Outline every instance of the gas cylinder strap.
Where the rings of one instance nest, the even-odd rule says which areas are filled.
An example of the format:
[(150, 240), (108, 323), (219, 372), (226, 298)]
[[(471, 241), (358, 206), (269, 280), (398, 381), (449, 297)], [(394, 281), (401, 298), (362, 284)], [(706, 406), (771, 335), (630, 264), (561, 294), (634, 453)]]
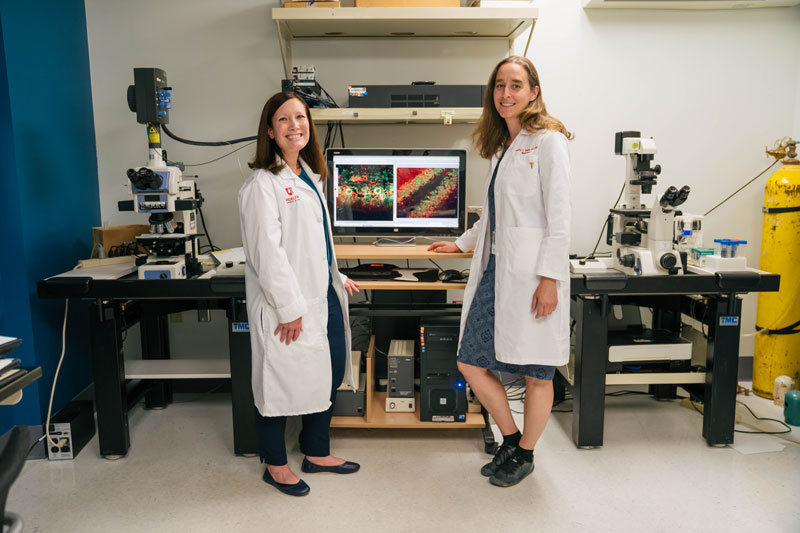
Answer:
[(800, 211), (800, 206), (794, 206), (792, 207), (780, 207), (774, 208), (762, 207), (762, 212), (766, 214), (773, 214), (784, 213), (795, 212)]
[(760, 327), (757, 324), (755, 329), (763, 334), (772, 335), (787, 335), (796, 334), (800, 333), (800, 319), (794, 323), (788, 326), (778, 329), (767, 329)]

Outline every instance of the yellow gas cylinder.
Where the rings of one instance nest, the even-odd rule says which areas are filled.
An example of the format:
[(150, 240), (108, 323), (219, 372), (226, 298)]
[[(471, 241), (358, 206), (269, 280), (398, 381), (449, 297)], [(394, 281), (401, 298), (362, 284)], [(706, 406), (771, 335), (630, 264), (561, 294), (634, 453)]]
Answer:
[(753, 368), (753, 391), (760, 396), (772, 398), (774, 378), (783, 375), (791, 376), (797, 382), (800, 375), (800, 162), (797, 158), (796, 147), (797, 142), (790, 139), (781, 148), (767, 152), (779, 159), (786, 156), (778, 170), (766, 182), (763, 212), (760, 270), (780, 274), (780, 291), (759, 293), (756, 326), (760, 334), (756, 335)]

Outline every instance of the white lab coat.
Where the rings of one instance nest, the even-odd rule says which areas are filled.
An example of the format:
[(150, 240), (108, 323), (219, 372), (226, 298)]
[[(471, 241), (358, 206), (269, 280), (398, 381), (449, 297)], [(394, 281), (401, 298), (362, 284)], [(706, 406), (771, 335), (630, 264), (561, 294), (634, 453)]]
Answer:
[[(254, 171), (241, 188), (238, 196), (244, 253), (246, 257), (245, 280), (252, 353), (252, 385), (255, 404), (262, 416), (290, 416), (324, 411), (329, 408), (332, 383), (330, 355), (327, 333), (327, 295), (329, 271), (324, 243), (323, 208), (315, 192), (286, 166), (277, 175), (262, 169)], [(353, 385), (350, 359), (351, 349), (347, 299), (343, 283), (346, 278), (338, 272), (332, 238), (331, 248), (334, 255), (330, 269), (334, 288), (343, 311), (347, 355), (344, 382)], [(273, 334), (279, 323), (291, 322), (301, 316), (303, 330), (296, 341), (287, 346)], [(301, 160), (302, 167), (321, 192), (319, 177)], [(330, 217), (325, 206), (330, 236)]]
[[(500, 164), (494, 187), (496, 224), (495, 243), (496, 268), (495, 293), (495, 355), (499, 362), (556, 366), (567, 364), (569, 357), (569, 239), (571, 219), (568, 141), (563, 134), (548, 129), (532, 133), (522, 130), (509, 147)], [(471, 263), (469, 279), (464, 294), (460, 341), (471, 303), (489, 258), (490, 248), (488, 194), (489, 183), (498, 159), (497, 155), (491, 159), (490, 169), (486, 180), (482, 218), (454, 242), (462, 250), (475, 250)], [(554, 313), (538, 319), (530, 311), (533, 295), (542, 276), (557, 279), (558, 303)]]

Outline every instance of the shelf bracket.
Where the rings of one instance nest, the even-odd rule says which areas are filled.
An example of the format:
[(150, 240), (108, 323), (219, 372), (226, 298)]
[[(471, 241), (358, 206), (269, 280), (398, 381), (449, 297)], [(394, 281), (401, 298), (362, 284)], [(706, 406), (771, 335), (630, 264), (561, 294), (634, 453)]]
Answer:
[(527, 57), (528, 52), (531, 40), (535, 25), (536, 21), (537, 20), (533, 19), (531, 21), (531, 25), (530, 30), (523, 54), (524, 57)]
[(277, 33), (285, 75), (285, 79), (291, 79), (291, 64), (292, 60), (291, 47), (291, 41), (284, 37), (280, 21), (276, 20)]

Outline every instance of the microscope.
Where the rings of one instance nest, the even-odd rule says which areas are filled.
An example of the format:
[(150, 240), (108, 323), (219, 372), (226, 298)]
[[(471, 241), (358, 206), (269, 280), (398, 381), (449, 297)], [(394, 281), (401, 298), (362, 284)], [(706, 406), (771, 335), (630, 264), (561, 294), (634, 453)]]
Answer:
[(615, 133), (615, 154), (626, 156), (626, 172), (623, 203), (610, 210), (606, 241), (612, 248), (613, 267), (629, 275), (679, 275), (683, 273), (681, 254), (675, 249), (675, 216), (682, 214), (674, 209), (685, 202), (691, 190), (687, 185), (679, 189), (671, 186), (648, 207), (642, 201), (641, 194), (650, 194), (661, 171), (661, 165), (650, 166), (657, 149), (653, 138), (642, 138), (639, 131), (625, 131)]
[(128, 87), (127, 97), (130, 110), (136, 113), (138, 122), (146, 125), (149, 145), (149, 159), (146, 165), (128, 170), (126, 188), (134, 199), (118, 202), (119, 210), (149, 214), (150, 233), (136, 237), (137, 244), (149, 252), (146, 257), (137, 258), (139, 279), (180, 279), (200, 273), (202, 269), (197, 259), (197, 209), (202, 205), (203, 199), (193, 180), (183, 179), (181, 164), (169, 163), (161, 146), (160, 135), (161, 124), (169, 124), (169, 110), (171, 106), (171, 90), (168, 86), (165, 71), (154, 68), (134, 68), (134, 84)]

